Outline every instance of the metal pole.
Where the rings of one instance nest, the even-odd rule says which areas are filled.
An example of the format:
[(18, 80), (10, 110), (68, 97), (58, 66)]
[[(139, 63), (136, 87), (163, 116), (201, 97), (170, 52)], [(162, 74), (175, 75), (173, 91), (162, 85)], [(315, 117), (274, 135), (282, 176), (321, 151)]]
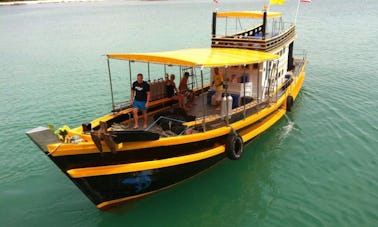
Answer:
[(113, 96), (112, 80), (111, 78), (110, 63), (109, 58), (107, 58), (108, 72), (110, 85), (110, 89), (112, 102), (112, 111), (115, 111), (114, 94)]
[(297, 5), (296, 14), (295, 15), (294, 24), (296, 24), (298, 13), (299, 12), (300, 0), (298, 0)]
[(228, 18), (226, 16), (226, 22), (225, 35), (227, 35), (228, 25)]
[[(261, 84), (260, 79), (260, 63), (258, 64), (257, 73), (257, 102), (260, 103), (260, 88)], [(262, 63), (262, 67), (264, 68), (264, 63)]]
[(129, 59), (129, 76), (130, 88), (131, 90), (132, 84), (132, 75), (131, 66), (131, 62)]
[(148, 67), (148, 81), (150, 81), (150, 65), (149, 61), (147, 65)]
[(277, 64), (275, 79), (275, 83), (276, 87), (275, 89), (276, 99), (276, 104), (278, 100), (278, 83), (279, 69), (279, 61), (278, 59)]
[(205, 98), (206, 98), (204, 94), (204, 87), (203, 70), (203, 65), (200, 70), (201, 70), (201, 93), (203, 101), (202, 103), (203, 105), (203, 115), (202, 126), (204, 131), (206, 131), (206, 122), (205, 120), (207, 112), (207, 107)]
[(229, 110), (229, 105), (228, 94), (229, 96), (228, 91), (228, 84), (227, 72), (227, 68), (226, 66), (224, 71), (225, 73), (224, 77), (227, 78), (226, 80), (226, 84), (225, 89), (226, 87), (226, 94), (225, 92), (226, 98), (226, 124), (228, 127), (229, 123), (229, 112), (232, 110)]
[(212, 37), (215, 37), (216, 35), (216, 14), (218, 13), (214, 12), (213, 11), (212, 24)]
[(266, 30), (267, 24), (267, 10), (264, 6), (263, 19), (262, 33), (262, 37), (264, 41), (265, 39)]
[(182, 73), (182, 66), (179, 66), (179, 79), (181, 83)]
[(246, 65), (244, 65), (243, 73), (243, 77), (242, 77), (244, 89), (243, 94), (243, 116), (245, 120), (246, 117), (246, 101), (245, 92), (246, 94), (245, 87), (245, 77), (244, 79), (246, 69)]

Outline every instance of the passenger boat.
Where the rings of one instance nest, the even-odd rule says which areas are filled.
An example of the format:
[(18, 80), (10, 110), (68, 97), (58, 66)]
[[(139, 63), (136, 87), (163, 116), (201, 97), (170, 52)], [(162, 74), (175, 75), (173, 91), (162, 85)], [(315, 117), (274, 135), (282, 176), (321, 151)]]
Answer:
[[(26, 133), (35, 143), (59, 168), (96, 206), (101, 209), (165, 189), (196, 175), (225, 159), (237, 160), (241, 158), (244, 148), (244, 144), (262, 133), (278, 121), (285, 113), (291, 109), (304, 81), (306, 60), (304, 54), (294, 58), (295, 24), (288, 25), (282, 21), (282, 13), (264, 11), (213, 12), (211, 47), (148, 53), (107, 53), (110, 83), (112, 85), (111, 61), (126, 61), (129, 66), (131, 84), (133, 76), (131, 68), (137, 64), (144, 64), (148, 68), (151, 93), (151, 99), (148, 110), (149, 124), (147, 129), (133, 129), (133, 112), (129, 102), (116, 103), (111, 85), (112, 109), (110, 113), (72, 129), (61, 129), (58, 135), (46, 127), (38, 127)], [(195, 95), (194, 106), (187, 112), (177, 108), (177, 100), (167, 97), (163, 78), (169, 71), (181, 76), (186, 72), (190, 73), (191, 86)], [(224, 86), (221, 110), (216, 110), (211, 101), (213, 94), (211, 83), (215, 67), (223, 74)], [(228, 27), (217, 35), (217, 24), (224, 18), (223, 22), (238, 20), (258, 21), (256, 26), (228, 34)], [(150, 64), (156, 69), (161, 68), (161, 73), (156, 77), (157, 71), (150, 74)]]

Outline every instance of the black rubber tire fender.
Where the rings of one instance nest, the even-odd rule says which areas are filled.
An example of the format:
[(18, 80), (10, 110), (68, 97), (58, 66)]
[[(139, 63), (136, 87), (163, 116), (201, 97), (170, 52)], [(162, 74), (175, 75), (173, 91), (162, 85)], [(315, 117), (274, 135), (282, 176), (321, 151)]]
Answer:
[(294, 100), (292, 96), (290, 95), (289, 95), (286, 100), (286, 110), (290, 112), (293, 106), (294, 102)]
[(226, 153), (228, 158), (232, 160), (236, 160), (240, 159), (243, 153), (244, 149), (243, 139), (236, 133), (231, 133), (227, 136), (226, 143)]

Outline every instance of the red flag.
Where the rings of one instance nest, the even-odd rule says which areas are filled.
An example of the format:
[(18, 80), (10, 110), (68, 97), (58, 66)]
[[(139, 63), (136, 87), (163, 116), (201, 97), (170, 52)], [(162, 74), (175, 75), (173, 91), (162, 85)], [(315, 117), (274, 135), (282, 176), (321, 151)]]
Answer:
[(313, 0), (300, 0), (300, 2), (309, 3)]

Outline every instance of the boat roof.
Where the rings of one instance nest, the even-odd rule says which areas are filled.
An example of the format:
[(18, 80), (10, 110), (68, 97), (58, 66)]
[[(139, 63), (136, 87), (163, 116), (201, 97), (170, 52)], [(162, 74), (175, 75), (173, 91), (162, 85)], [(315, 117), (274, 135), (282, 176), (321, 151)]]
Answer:
[(163, 52), (141, 53), (111, 53), (107, 54), (108, 59), (128, 60), (133, 61), (154, 63), (159, 64), (176, 65), (194, 67), (219, 67), (239, 65), (259, 63), (265, 61), (277, 59), (280, 56), (264, 52), (252, 50), (231, 48), (196, 48), (192, 49), (185, 49)]
[[(258, 19), (263, 18), (264, 11), (229, 11), (227, 12), (217, 12), (217, 17), (228, 17), (245, 18), (253, 18)], [(271, 18), (280, 17), (282, 16), (282, 13), (280, 12), (267, 12), (267, 18)]]

